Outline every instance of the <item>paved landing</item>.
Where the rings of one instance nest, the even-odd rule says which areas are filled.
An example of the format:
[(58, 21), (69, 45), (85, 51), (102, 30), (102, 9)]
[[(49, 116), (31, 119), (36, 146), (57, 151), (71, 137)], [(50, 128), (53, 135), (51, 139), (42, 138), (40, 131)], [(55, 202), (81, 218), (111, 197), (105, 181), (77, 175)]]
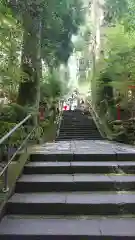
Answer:
[(129, 145), (112, 142), (107, 141), (103, 140), (78, 140), (73, 141), (61, 141), (50, 143), (46, 143), (42, 145), (38, 146), (34, 146), (31, 150), (31, 152), (38, 153), (49, 154), (56, 153), (60, 154), (65, 153), (69, 154), (67, 153), (85, 154), (129, 154), (135, 154), (135, 147), (133, 147)]

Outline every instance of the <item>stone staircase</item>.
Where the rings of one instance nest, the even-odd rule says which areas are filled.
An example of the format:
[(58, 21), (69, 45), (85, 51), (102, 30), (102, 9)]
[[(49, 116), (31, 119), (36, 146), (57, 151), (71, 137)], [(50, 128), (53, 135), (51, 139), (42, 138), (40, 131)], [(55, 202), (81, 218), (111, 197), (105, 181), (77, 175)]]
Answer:
[(77, 141), (49, 143), (44, 146), (39, 147), (38, 151), (31, 155), (29, 161), (25, 167), (22, 175), (18, 180), (16, 184), (15, 192), (8, 202), (6, 209), (5, 215), (2, 220), (0, 226), (0, 240), (41, 240), (45, 239), (50, 240), (62, 239), (93, 240), (108, 240), (135, 239), (135, 220), (134, 216), (135, 212), (135, 151), (107, 141), (91, 141)]
[(64, 112), (59, 135), (57, 140), (63, 140), (52, 143), (47, 143), (38, 147), (30, 156), (29, 160), (23, 169), (23, 173), (16, 183), (15, 192), (6, 205), (5, 213), (0, 224), (0, 240), (58, 240), (73, 240), (126, 240), (135, 239), (135, 150), (128, 146), (106, 141), (102, 139), (91, 117), (83, 115), (81, 111), (77, 111), (71, 112)]
[(65, 111), (64, 110), (63, 115), (60, 128), (59, 135), (56, 140), (60, 141), (65, 140), (69, 140), (73, 139), (80, 140), (88, 140), (92, 139), (94, 140), (99, 139), (97, 140), (102, 139), (102, 138), (91, 116), (90, 115), (86, 115), (80, 110), (76, 110), (72, 111)]

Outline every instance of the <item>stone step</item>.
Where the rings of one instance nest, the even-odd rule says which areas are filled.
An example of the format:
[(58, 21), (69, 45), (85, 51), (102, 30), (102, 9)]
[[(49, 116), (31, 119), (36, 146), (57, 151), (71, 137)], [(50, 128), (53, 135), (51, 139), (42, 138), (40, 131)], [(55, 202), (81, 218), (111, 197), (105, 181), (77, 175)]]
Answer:
[(67, 127), (72, 125), (77, 127), (78, 126), (84, 126), (85, 128), (88, 127), (92, 127), (93, 126), (94, 127), (95, 126), (94, 122), (82, 122), (78, 121), (80, 122), (75, 122), (71, 120), (69, 121), (65, 122), (67, 121), (61, 121), (61, 125), (63, 126), (63, 124), (66, 128)]
[(75, 122), (81, 122), (79, 121), (86, 122), (94, 122), (93, 118), (92, 117), (88, 117), (84, 115), (76, 116), (69, 116), (71, 115), (65, 117), (64, 115), (62, 119), (64, 121), (68, 121), (68, 119), (71, 123), (71, 120)]
[(76, 137), (72, 136), (64, 136), (66, 137), (62, 136), (62, 138), (60, 135), (58, 138), (57, 136), (57, 141), (61, 141), (70, 140), (68, 141), (73, 140), (99, 140), (104, 139), (100, 136), (74, 136)]
[(89, 129), (77, 128), (79, 129), (73, 128), (67, 129), (61, 128), (60, 131), (60, 133), (71, 133), (69, 134), (76, 133), (82, 134), (89, 133), (89, 134), (92, 133), (98, 133), (99, 134), (98, 130), (96, 129)]
[(72, 175), (71, 166), (70, 162), (31, 162), (26, 165), (25, 165), (23, 174), (36, 174), (34, 173), (41, 174), (62, 174), (71, 173)]
[(92, 116), (83, 114), (82, 113), (80, 114), (76, 114), (72, 115), (70, 114), (61, 116), (64, 118), (62, 119), (66, 119), (67, 121), (67, 119), (80, 120), (80, 119), (85, 121), (89, 120), (93, 120)]
[(96, 132), (94, 131), (99, 132), (97, 128), (91, 128), (93, 127), (89, 128), (83, 128), (83, 126), (79, 127), (81, 126), (78, 127), (74, 126), (76, 127), (72, 126), (70, 128), (66, 128), (61, 126), (60, 131), (62, 130), (63, 131), (69, 131), (69, 132), (73, 130), (75, 131), (79, 131), (83, 133), (84, 132), (90, 131), (93, 132), (91, 131)]
[(94, 126), (95, 127), (88, 125), (90, 126), (86, 126), (82, 124), (83, 125), (71, 125), (73, 124), (69, 125), (62, 124), (60, 127), (60, 129), (67, 130), (73, 130), (71, 129), (78, 130), (82, 130), (86, 131), (89, 130), (97, 130), (98, 131), (96, 127)]
[(88, 132), (90, 131), (86, 132), (81, 133), (83, 132), (76, 132), (72, 131), (72, 133), (67, 131), (68, 132), (64, 131), (66, 132), (61, 132), (60, 130), (59, 136), (69, 136), (74, 137), (74, 136), (78, 137), (89, 136), (89, 135), (95, 137), (96, 136), (100, 136), (100, 134), (99, 133), (95, 131), (96, 132)]
[[(98, 141), (98, 137), (100, 140), (102, 138), (100, 134), (98, 134), (100, 133), (95, 131), (95, 133), (89, 133), (88, 137), (86, 134), (87, 133), (81, 133), (74, 137), (77, 137), (77, 139), (84, 140), (90, 140), (88, 139), (93, 140), (97, 139)], [(68, 138), (66, 139), (70, 139), (71, 136), (71, 141), (74, 136), (74, 130), (73, 133), (69, 133), (69, 136), (67, 131), (67, 135), (65, 131), (65, 134), (68, 136), (64, 136), (64, 133), (61, 134), (63, 134), (63, 138), (66, 137)], [(87, 139), (82, 139), (86, 137), (87, 137), (89, 138)]]
[(86, 120), (92, 117), (93, 116), (86, 114), (82, 113), (76, 114), (77, 113), (73, 114), (64, 114), (62, 115), (64, 119), (65, 118), (71, 118), (76, 119), (74, 118), (79, 119), (81, 119), (79, 118)]
[(78, 116), (76, 117), (69, 116), (67, 117), (63, 117), (62, 120), (64, 122), (68, 122), (66, 123), (73, 122), (77, 122), (75, 123), (83, 122), (90, 123), (94, 123), (94, 121), (90, 116), (89, 118), (83, 115), (79, 117)]
[(60, 131), (60, 133), (68, 133), (72, 134), (73, 133), (77, 133), (81, 134), (92, 133), (90, 134), (95, 133), (93, 134), (97, 133), (99, 134), (99, 133), (97, 129), (89, 129), (77, 128), (79, 129), (73, 128), (67, 129), (61, 128)]
[(72, 240), (83, 240), (81, 239), (90, 240), (117, 240), (126, 240), (124, 239), (133, 240), (135, 237), (135, 218), (129, 218), (123, 219), (118, 217), (114, 218), (106, 218), (102, 217), (92, 218), (78, 218), (77, 216), (73, 218), (67, 218), (63, 216), (59, 218), (56, 216), (51, 217), (49, 216), (45, 218), (41, 217), (27, 215), (25, 216), (21, 216), (10, 215), (4, 217), (1, 223), (0, 228), (0, 240), (12, 240), (16, 239), (23, 240), (31, 240), (38, 239), (43, 240), (45, 239), (50, 240), (54, 240), (58, 239), (61, 240), (65, 239)]
[(79, 124), (81, 125), (77, 124), (79, 125), (75, 124), (67, 124), (69, 125), (65, 124), (61, 124), (61, 128), (68, 129), (74, 128), (75, 129), (80, 129), (78, 128), (83, 129), (84, 127), (84, 130), (91, 129), (92, 130), (93, 129), (97, 129), (96, 126), (88, 125), (88, 126), (84, 124)]
[(28, 175), (24, 175), (20, 178), (16, 184), (16, 192), (18, 193), (31, 192), (50, 192), (55, 191), (53, 192), (74, 191), (116, 191), (125, 190), (123, 191), (129, 190), (127, 191), (135, 190), (135, 175), (114, 175), (92, 174), (72, 174), (74, 175), (68, 174), (48, 174), (44, 175), (38, 174), (32, 174)]
[(93, 131), (91, 130), (97, 130), (97, 129), (95, 126), (94, 128), (91, 126), (90, 126), (86, 128), (86, 127), (82, 125), (82, 126), (77, 127), (75, 126), (71, 127), (73, 126), (68, 127), (66, 126), (67, 127), (61, 126), (61, 128), (64, 132), (64, 130), (72, 131), (72, 129), (77, 130), (84, 131), (84, 132), (89, 130)]
[(61, 138), (69, 138), (67, 139), (72, 138), (86, 138), (90, 139), (88, 138), (96, 139), (94, 138), (99, 138), (99, 135), (97, 134), (92, 134), (86, 133), (88, 134), (84, 133), (86, 134), (78, 134), (72, 133), (74, 134), (67, 134), (69, 133), (65, 134), (67, 133), (63, 134), (62, 132), (62, 134), (60, 133), (58, 137)]
[(62, 119), (61, 124), (66, 126), (67, 126), (67, 127), (72, 125), (79, 126), (83, 126), (84, 125), (86, 127), (92, 126), (90, 127), (95, 126), (94, 122), (90, 121), (91, 122), (78, 121), (80, 122), (75, 122), (71, 120), (69, 121), (70, 120), (64, 121)]
[(122, 171), (125, 173), (135, 173), (135, 162), (111, 162), (113, 161), (107, 162), (41, 162), (37, 161), (39, 162), (31, 162), (27, 164), (24, 168), (24, 174), (36, 174), (34, 173), (41, 174), (64, 174), (69, 173), (67, 174), (82, 173), (90, 173), (94, 174), (99, 173), (111, 173), (115, 172), (118, 173)]
[(108, 149), (108, 151), (106, 148), (106, 153), (105, 153), (99, 149), (95, 149), (94, 147), (90, 148), (88, 145), (87, 148), (85, 147), (81, 149), (78, 149), (78, 153), (70, 152), (70, 150), (64, 150), (62, 147), (53, 152), (52, 150), (51, 150), (46, 153), (46, 150), (40, 150), (30, 156), (30, 160), (35, 162), (39, 161), (40, 162), (74, 162), (72, 161), (78, 162), (82, 161), (86, 162), (97, 161), (106, 161), (110, 162), (111, 161), (117, 161), (115, 160), (122, 161), (124, 157), (124, 161), (135, 161), (135, 156), (134, 154), (129, 156), (128, 153), (125, 157), (123, 154), (120, 154), (116, 155), (112, 150)]
[(96, 130), (90, 130), (84, 131), (79, 129), (75, 129), (73, 128), (69, 130), (67, 128), (66, 130), (60, 129), (59, 134), (63, 134), (64, 136), (64, 134), (71, 135), (77, 134), (78, 136), (82, 136), (87, 134), (92, 135), (96, 135), (101, 136), (99, 132), (95, 129)]
[(67, 125), (68, 126), (69, 125), (73, 125), (71, 124), (79, 126), (77, 125), (83, 125), (83, 124), (87, 126), (88, 127), (93, 125), (94, 126), (95, 126), (95, 122), (91, 119), (84, 120), (82, 119), (74, 120), (70, 118), (71, 119), (63, 119), (62, 118), (61, 123)]
[(64, 192), (60, 193), (30, 193), (14, 194), (8, 202), (7, 210), (7, 214), (24, 214), (53, 215), (101, 215), (105, 216), (106, 215), (135, 214), (135, 192), (111, 192), (113, 193), (105, 192)]
[(67, 121), (63, 120), (61, 122), (62, 125), (66, 125), (67, 127), (71, 125), (80, 126), (85, 125), (86, 127), (93, 126), (96, 124), (92, 121), (80, 121), (82, 120), (78, 121), (74, 121), (71, 119), (69, 120), (65, 120)]

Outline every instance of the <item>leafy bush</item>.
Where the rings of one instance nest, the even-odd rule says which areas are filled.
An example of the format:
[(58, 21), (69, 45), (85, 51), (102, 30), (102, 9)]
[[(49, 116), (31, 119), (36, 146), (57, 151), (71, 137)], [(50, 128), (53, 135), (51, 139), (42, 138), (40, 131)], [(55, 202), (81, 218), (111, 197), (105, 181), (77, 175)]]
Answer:
[(17, 117), (16, 116), (16, 121), (14, 122), (20, 122), (21, 121), (27, 116), (28, 112), (27, 108), (24, 107), (15, 103), (14, 103), (10, 105), (12, 109), (13, 107), (14, 111), (15, 112)]
[[(26, 136), (25, 128), (22, 126), (16, 130), (3, 144), (9, 146), (19, 146), (25, 138)], [(12, 123), (0, 121), (0, 136), (2, 137), (8, 133), (11, 129), (15, 127), (16, 123)]]
[(43, 128), (40, 126), (38, 126), (35, 130), (35, 132), (34, 130), (29, 139), (29, 140), (33, 141), (37, 142), (36, 143), (40, 141), (43, 135)]
[(3, 105), (5, 106), (1, 107), (0, 116), (0, 121), (8, 122), (11, 123), (15, 123), (19, 122), (24, 119), (27, 115), (27, 111), (26, 108), (23, 107), (15, 103), (8, 105)]
[[(30, 127), (21, 126), (2, 144), (10, 147), (11, 146), (17, 147), (20, 146), (27, 136), (32, 130), (33, 129), (30, 125)], [(16, 123), (11, 123), (0, 121), (0, 136), (2, 137), (8, 133), (9, 131), (15, 127)], [(35, 131), (34, 130), (29, 139), (29, 140), (33, 140), (37, 141), (39, 139), (43, 136), (43, 129), (40, 125)]]
[[(3, 143), (0, 147), (0, 161), (4, 162), (7, 161), (7, 156), (10, 157), (13, 155), (23, 142), (28, 135), (32, 130), (32, 129), (31, 125), (29, 129), (25, 127), (27, 126), (22, 126), (19, 128), (5, 141)], [(15, 127), (16, 123), (12, 123), (4, 122), (0, 121), (0, 136), (2, 137), (6, 134), (12, 129)], [(39, 127), (35, 129), (28, 140), (28, 142), (30, 141), (39, 142), (43, 135), (43, 131), (42, 127)]]
[(50, 122), (47, 118), (45, 121), (41, 122), (40, 121), (40, 126), (43, 130), (43, 131), (47, 130), (45, 129), (48, 128), (50, 124)]
[(12, 122), (17, 122), (15, 121), (17, 117), (17, 116), (13, 108), (12, 109), (10, 105), (5, 105), (1, 108), (0, 117), (0, 121), (6, 121), (11, 123)]

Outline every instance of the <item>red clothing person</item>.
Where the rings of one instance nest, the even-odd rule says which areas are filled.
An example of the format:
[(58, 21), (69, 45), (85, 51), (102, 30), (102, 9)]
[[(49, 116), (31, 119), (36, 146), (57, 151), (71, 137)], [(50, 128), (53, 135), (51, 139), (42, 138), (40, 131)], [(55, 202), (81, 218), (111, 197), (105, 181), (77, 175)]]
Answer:
[(65, 105), (64, 108), (65, 112), (67, 109), (67, 105)]

